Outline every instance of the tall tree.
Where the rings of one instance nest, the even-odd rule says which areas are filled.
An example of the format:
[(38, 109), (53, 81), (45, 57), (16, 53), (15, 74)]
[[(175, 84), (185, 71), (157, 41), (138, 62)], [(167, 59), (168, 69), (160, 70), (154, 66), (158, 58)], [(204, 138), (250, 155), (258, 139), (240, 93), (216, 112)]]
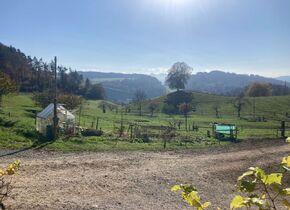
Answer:
[(264, 83), (255, 82), (253, 83), (248, 87), (246, 91), (246, 95), (252, 97), (271, 96), (272, 94), (271, 85)]
[(82, 91), (84, 96), (85, 95), (86, 95), (91, 87), (92, 85), (89, 79), (87, 78), (86, 78), (84, 86)]
[(102, 85), (100, 84), (96, 84), (92, 85), (85, 96), (87, 99), (96, 100), (100, 100), (105, 99), (105, 91)]
[(183, 62), (177, 62), (168, 70), (168, 74), (166, 80), (166, 84), (168, 84), (169, 88), (173, 89), (177, 89), (178, 92), (180, 89), (184, 89), (187, 82), (190, 77), (192, 72), (192, 68), (185, 63)]
[(15, 82), (12, 81), (9, 76), (4, 73), (3, 74), (0, 70), (0, 108), (2, 104), (2, 99), (3, 95), (5, 95), (9, 93), (13, 92), (17, 90), (17, 86), (16, 86)]

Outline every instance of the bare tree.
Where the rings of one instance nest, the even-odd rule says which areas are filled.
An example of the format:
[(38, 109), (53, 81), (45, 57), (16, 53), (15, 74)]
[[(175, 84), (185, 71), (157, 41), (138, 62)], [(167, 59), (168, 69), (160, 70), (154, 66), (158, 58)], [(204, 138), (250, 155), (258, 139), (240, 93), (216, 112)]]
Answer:
[(187, 122), (188, 114), (192, 109), (192, 105), (188, 103), (183, 103), (179, 105), (179, 109), (182, 114), (184, 115), (185, 121), (185, 127), (186, 131), (188, 129), (187, 126)]
[(153, 117), (154, 112), (158, 109), (158, 104), (154, 102), (150, 102), (149, 106), (148, 107), (148, 108), (150, 112), (150, 116)]
[(243, 108), (248, 102), (243, 95), (240, 95), (234, 99), (232, 103), (233, 103), (233, 105), (237, 112), (239, 119), (241, 116), (241, 112)]
[(147, 97), (146, 93), (142, 90), (137, 90), (135, 93), (135, 95), (133, 101), (137, 106), (138, 107), (139, 115), (140, 117), (142, 114), (142, 105), (144, 101), (145, 101)]
[(214, 108), (216, 118), (220, 118), (220, 104), (216, 103), (213, 105), (213, 110)]

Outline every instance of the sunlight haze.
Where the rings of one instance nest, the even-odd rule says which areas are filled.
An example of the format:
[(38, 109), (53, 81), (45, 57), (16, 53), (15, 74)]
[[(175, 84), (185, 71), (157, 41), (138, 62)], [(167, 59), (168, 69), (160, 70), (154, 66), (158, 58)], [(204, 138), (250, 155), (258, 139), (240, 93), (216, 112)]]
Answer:
[(175, 61), (184, 61), (194, 68), (194, 72), (203, 71), (209, 71), (217, 69), (229, 72), (274, 76), (287, 75), (290, 71), (290, 12), (290, 2), (285, 0), (278, 1), (248, 0), (239, 1), (217, 0), (123, 0), (101, 0), (69, 1), (45, 0), (40, 3), (36, 0), (0, 1), (1, 10), (0, 17), (1, 24), (0, 39), (3, 44), (15, 46), (27, 54), (50, 60), (57, 55), (61, 64), (80, 70), (149, 73), (153, 71), (162, 69), (166, 71)]

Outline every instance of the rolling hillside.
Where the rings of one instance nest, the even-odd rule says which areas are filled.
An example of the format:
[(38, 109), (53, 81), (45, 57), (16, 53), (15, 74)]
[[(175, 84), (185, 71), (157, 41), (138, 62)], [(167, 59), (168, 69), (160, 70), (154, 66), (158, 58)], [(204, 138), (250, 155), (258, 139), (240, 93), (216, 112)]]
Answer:
[[(233, 98), (200, 93), (194, 92), (193, 96), (197, 106), (196, 112), (190, 113), (189, 122), (199, 126), (209, 126), (211, 122), (230, 123), (235, 123), (241, 129), (239, 133), (239, 138), (260, 137), (275, 137), (277, 129), (280, 125), (279, 119), (285, 119), (285, 112), (290, 113), (290, 96), (272, 97), (262, 97), (256, 98), (256, 116), (260, 117), (264, 116), (267, 121), (259, 122), (250, 121), (252, 114), (252, 99), (249, 99), (249, 103), (245, 107), (242, 112), (242, 119), (238, 118), (232, 105)], [(40, 144), (35, 129), (35, 112), (39, 112), (42, 110), (35, 105), (31, 98), (31, 94), (21, 94), (17, 95), (9, 95), (4, 97), (2, 107), (0, 111), (0, 147), (5, 148), (20, 148), (32, 146), (36, 146)], [(49, 148), (64, 150), (89, 150), (110, 149), (112, 145), (115, 145), (115, 140), (106, 140), (106, 138), (114, 137), (115, 128), (120, 126), (121, 112), (121, 106), (113, 105), (119, 108), (112, 110), (108, 109), (104, 114), (99, 104), (103, 101), (87, 101), (82, 108), (81, 125), (83, 127), (91, 128), (95, 126), (94, 122), (99, 118), (99, 126), (107, 135), (98, 139), (91, 138), (77, 139), (70, 141), (58, 141), (50, 145)], [(130, 113), (123, 114), (124, 124), (127, 130), (129, 124), (135, 123), (152, 126), (159, 126), (161, 125), (168, 126), (168, 122), (175, 120), (184, 120), (183, 115), (167, 115), (157, 111), (152, 118), (147, 107), (149, 100), (143, 106), (143, 115), (139, 116), (133, 106)], [(156, 147), (154, 145), (132, 144), (130, 142), (120, 144), (123, 149), (132, 149), (148, 147), (148, 149)], [(221, 118), (216, 118), (213, 105), (219, 104)], [(165, 96), (152, 100), (157, 103), (162, 107)], [(206, 136), (207, 127), (200, 130), (201, 135)], [(77, 118), (77, 122), (79, 122), (79, 115), (77, 109), (74, 113)], [(288, 122), (287, 126), (290, 126), (290, 118), (287, 118)], [(162, 143), (158, 142), (158, 147), (162, 148)]]
[[(198, 91), (216, 94), (228, 94), (230, 95), (235, 94), (240, 91), (247, 86), (254, 82), (270, 83), (276, 85), (284, 85), (285, 83), (284, 78), (282, 82), (282, 80), (264, 77), (257, 75), (250, 75), (231, 73), (220, 71), (215, 70), (208, 73), (206, 72), (199, 72), (192, 75), (187, 84), (186, 89), (189, 90)], [(289, 87), (290, 83), (285, 84)]]
[(145, 92), (148, 98), (152, 98), (164, 95), (166, 91), (165, 87), (164, 87), (159, 80), (154, 77), (148, 75), (140, 74), (129, 74), (115, 73), (93, 72), (79, 72), (83, 77), (88, 78), (92, 81), (96, 83), (101, 83), (105, 89), (108, 100), (119, 102), (127, 102), (131, 101), (134, 97), (134, 95), (137, 90), (141, 90)]
[(279, 76), (281, 77), (277, 77), (276, 79), (284, 81), (290, 82), (290, 76)]
[[(271, 119), (285, 119), (286, 113), (290, 114), (290, 96), (272, 96), (268, 97), (257, 97), (254, 99), (250, 97), (245, 97), (246, 101), (245, 105), (242, 109), (241, 116), (249, 117), (253, 115), (253, 105), (255, 102), (255, 115), (258, 117), (265, 117)], [(237, 113), (233, 105), (234, 97), (214, 95), (215, 94), (210, 94), (198, 92), (193, 92), (192, 94), (193, 98), (193, 102), (196, 106), (196, 110), (195, 114), (207, 116), (214, 116), (215, 112), (213, 107), (218, 105), (221, 116), (236, 116)], [(166, 96), (155, 99), (154, 101), (159, 104), (159, 107), (162, 107)]]

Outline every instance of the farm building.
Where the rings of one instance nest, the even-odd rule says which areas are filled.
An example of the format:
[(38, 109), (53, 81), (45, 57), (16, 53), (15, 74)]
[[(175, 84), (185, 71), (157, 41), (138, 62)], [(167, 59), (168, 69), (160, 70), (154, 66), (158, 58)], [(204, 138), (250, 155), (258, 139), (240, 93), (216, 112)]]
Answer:
[[(53, 124), (54, 108), (54, 104), (52, 103), (39, 113), (37, 114), (36, 125), (36, 130), (44, 136), (48, 136), (51, 131)], [(66, 133), (74, 133), (75, 127), (75, 116), (61, 105), (62, 104), (57, 104), (57, 116), (59, 120), (58, 124), (60, 129)]]

